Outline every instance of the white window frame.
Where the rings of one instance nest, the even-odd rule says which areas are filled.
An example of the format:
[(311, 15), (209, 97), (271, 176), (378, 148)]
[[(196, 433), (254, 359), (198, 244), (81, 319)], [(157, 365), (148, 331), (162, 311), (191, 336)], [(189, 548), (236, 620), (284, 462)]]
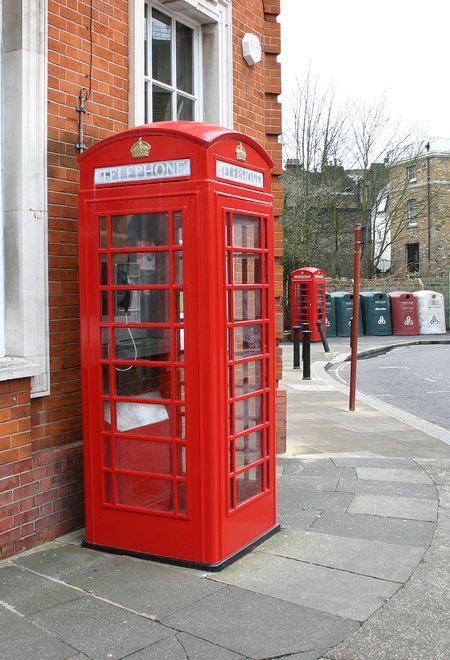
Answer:
[(49, 393), (50, 384), (48, 311), (47, 186), (47, 0), (10, 0), (2, 3), (2, 122), (1, 145), (3, 154), (2, 183), (2, 211), (4, 252), (2, 293), (4, 293), (4, 356), (0, 361), (0, 381), (15, 378), (32, 377), (31, 396), (41, 396)]
[(417, 227), (417, 219), (418, 215), (417, 200), (414, 198), (412, 198), (407, 200), (408, 227)]
[(416, 171), (416, 167), (415, 165), (411, 165), (407, 167), (407, 178), (409, 183), (413, 183), (417, 181)]
[[(197, 73), (199, 85), (198, 95), (199, 99), (197, 120), (221, 125), (229, 128), (233, 128), (233, 80), (231, 15), (232, 9), (232, 0), (166, 0), (149, 0), (149, 4), (194, 29), (198, 30), (199, 38), (199, 60)], [(145, 120), (144, 106), (145, 102), (144, 87), (144, 4), (145, 0), (129, 0), (129, 68), (130, 72), (129, 87), (129, 127), (142, 125)]]
[[(147, 41), (149, 53), (149, 68), (151, 68), (152, 60), (152, 37), (151, 20), (152, 8), (156, 9), (171, 19), (171, 28), (172, 32), (171, 47), (171, 61), (173, 84), (169, 85), (160, 82), (151, 75), (144, 75), (144, 87), (146, 82), (151, 89), (154, 84), (172, 93), (172, 117), (176, 119), (177, 109), (177, 97), (178, 93), (194, 101), (194, 121), (199, 121), (203, 115), (202, 108), (202, 73), (199, 64), (202, 60), (201, 37), (201, 30), (200, 26), (191, 20), (179, 17), (173, 12), (157, 6), (156, 3), (145, 1), (143, 4), (148, 6), (148, 16), (149, 18), (147, 26)], [(175, 76), (176, 58), (176, 24), (177, 22), (182, 24), (193, 30), (193, 84), (194, 92), (190, 94), (177, 89)], [(148, 106), (147, 110), (150, 117), (149, 123), (153, 121), (152, 112), (152, 100), (151, 97), (147, 99)]]

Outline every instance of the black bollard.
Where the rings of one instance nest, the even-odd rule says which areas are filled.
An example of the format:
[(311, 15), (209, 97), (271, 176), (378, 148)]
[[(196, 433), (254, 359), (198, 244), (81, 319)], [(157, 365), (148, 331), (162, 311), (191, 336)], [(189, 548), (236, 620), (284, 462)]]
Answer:
[(321, 321), (317, 321), (316, 324), (321, 337), (321, 339), (323, 346), (325, 352), (329, 352), (329, 347), (323, 327)]
[(300, 326), (294, 326), (293, 329), (294, 333), (293, 338), (293, 369), (300, 369)]
[[(311, 364), (311, 337), (312, 331), (308, 329), (303, 329), (302, 355), (303, 357), (303, 380), (311, 380), (310, 370)], [(309, 326), (308, 324), (304, 324), (304, 328)]]

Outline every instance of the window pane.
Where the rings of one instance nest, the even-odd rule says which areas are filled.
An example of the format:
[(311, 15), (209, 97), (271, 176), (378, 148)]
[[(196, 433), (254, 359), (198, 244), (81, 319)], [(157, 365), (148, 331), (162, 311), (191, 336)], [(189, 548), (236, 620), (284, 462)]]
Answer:
[(101, 217), (99, 218), (100, 224), (100, 248), (106, 248), (107, 246), (107, 232), (106, 217)]
[(194, 120), (194, 103), (192, 99), (189, 99), (180, 95), (177, 95), (177, 120)]
[(131, 370), (125, 367), (115, 367), (116, 395), (121, 396), (138, 397), (144, 399), (171, 399), (171, 370), (169, 367), (151, 366), (132, 366)]
[(158, 87), (154, 84), (152, 92), (153, 122), (168, 121), (172, 119), (172, 92)]
[(139, 285), (148, 284), (169, 284), (169, 261), (168, 252), (164, 251), (148, 251), (140, 253), (126, 253), (113, 255), (114, 284), (135, 284)]
[[(147, 291), (137, 290), (120, 290), (114, 292), (115, 302), (115, 321), (119, 323), (126, 321), (133, 323), (168, 323), (170, 319), (169, 291), (163, 290), (151, 290)], [(133, 341), (132, 337), (129, 338)]]
[(238, 469), (255, 461), (262, 457), (261, 444), (261, 432), (258, 431), (236, 439), (235, 444), (235, 469)]
[(174, 213), (174, 245), (183, 245), (183, 216), (182, 212), (178, 211)]
[(235, 433), (239, 433), (245, 430), (249, 429), (262, 423), (262, 396), (258, 396), (236, 402), (235, 407)]
[(122, 438), (117, 437), (115, 442), (116, 450), (116, 469), (124, 469), (150, 473), (171, 474), (171, 448), (170, 444), (162, 442), (154, 442), (146, 440), (141, 440)]
[(234, 290), (234, 320), (237, 321), (251, 320), (261, 318), (261, 290), (255, 290), (248, 289), (244, 290)]
[(169, 242), (169, 224), (168, 213), (148, 213), (146, 214), (138, 214), (118, 216), (112, 216), (112, 247), (117, 248), (155, 246), (168, 246)]
[(117, 475), (118, 504), (163, 511), (173, 511), (173, 506), (172, 485), (170, 480), (155, 479), (137, 476), (123, 475)]
[(152, 77), (161, 82), (168, 84), (172, 84), (171, 66), (171, 42), (172, 36), (171, 19), (159, 11), (153, 9), (152, 16)]
[(166, 362), (170, 360), (170, 330), (163, 328), (116, 328), (114, 331), (115, 349), (115, 358), (123, 360), (147, 360), (155, 362)]
[(243, 247), (256, 248), (260, 248), (260, 236), (259, 234), (260, 222), (259, 218), (248, 217), (243, 215), (234, 215), (233, 220), (233, 245)]
[(261, 283), (261, 255), (257, 253), (235, 253), (233, 256), (233, 274), (234, 284), (256, 284)]
[(261, 353), (261, 326), (255, 325), (250, 326), (239, 326), (234, 329), (234, 342), (235, 358), (249, 357)]
[(262, 492), (261, 477), (262, 472), (260, 466), (257, 467), (244, 472), (236, 476), (236, 505), (238, 505), (261, 492)]
[(176, 55), (177, 77), (177, 88), (189, 93), (193, 93), (193, 30), (184, 25), (177, 22), (176, 27)]
[[(132, 434), (156, 437), (170, 437), (171, 426), (170, 421), (170, 408), (161, 404), (137, 403), (118, 401), (115, 406), (116, 414), (116, 425), (117, 431), (123, 433), (127, 432)], [(111, 415), (109, 402), (106, 400), (104, 407), (105, 422), (108, 426), (111, 422)]]
[(234, 377), (235, 389), (234, 396), (239, 396), (262, 389), (263, 385), (262, 380), (262, 362), (259, 360), (234, 365)]

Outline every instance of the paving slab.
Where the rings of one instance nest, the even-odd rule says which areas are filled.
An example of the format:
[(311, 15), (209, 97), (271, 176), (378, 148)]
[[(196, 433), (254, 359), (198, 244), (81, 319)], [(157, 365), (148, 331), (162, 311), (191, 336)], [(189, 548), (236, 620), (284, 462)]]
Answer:
[(261, 552), (257, 552), (240, 560), (213, 578), (229, 584), (325, 612), (359, 621), (363, 621), (396, 592), (401, 584), (311, 564), (274, 555), (271, 556)]
[(112, 555), (108, 555), (97, 551), (70, 545), (53, 544), (45, 549), (28, 554), (21, 555), (14, 558), (14, 563), (19, 566), (22, 566), (41, 574), (47, 575), (62, 580), (67, 581), (70, 576), (91, 568), (104, 565), (105, 561), (107, 562), (112, 561)]
[(277, 501), (279, 509), (287, 513), (291, 513), (299, 508), (306, 510), (313, 510), (346, 511), (354, 496), (352, 493), (320, 490), (296, 489), (292, 481), (283, 480), (279, 482), (277, 494)]
[[(439, 512), (439, 523), (431, 546), (421, 563), (410, 579), (384, 607), (376, 612), (357, 632), (336, 648), (325, 653), (323, 657), (335, 660), (415, 660), (420, 658), (434, 660), (447, 660), (450, 656), (450, 636), (449, 631), (450, 609), (450, 586), (448, 575), (450, 556), (450, 507), (442, 507)], [(441, 499), (447, 497), (440, 490)], [(450, 503), (450, 493), (446, 502)]]
[(422, 471), (424, 469), (415, 462), (410, 459), (398, 458), (390, 458), (366, 457), (356, 456), (354, 457), (337, 457), (332, 459), (333, 463), (338, 467), (353, 467), (391, 469), (396, 469)]
[(188, 605), (189, 605), (221, 588), (219, 584), (203, 579), (200, 571), (146, 561), (124, 556), (107, 555), (102, 553), (105, 559), (102, 563), (67, 577), (68, 582), (86, 591), (144, 614), (154, 616), (159, 619)]
[(380, 495), (356, 494), (347, 510), (351, 513), (357, 513), (387, 517), (413, 520), (432, 521), (436, 521), (437, 517), (437, 502), (420, 499)]
[(310, 527), (311, 531), (328, 534), (353, 538), (358, 538), (417, 547), (428, 547), (431, 541), (435, 527), (434, 523), (430, 522), (385, 518), (345, 512), (324, 512)]
[(5, 566), (0, 571), (0, 600), (25, 616), (33, 614), (82, 597), (82, 594), (71, 588), (54, 582), (29, 571), (13, 566)]
[(313, 510), (315, 509), (306, 510), (296, 506), (291, 506), (287, 511), (280, 507), (277, 514), (277, 519), (282, 528), (290, 528), (302, 530), (308, 529), (313, 523), (319, 519), (322, 513), (322, 510)]
[(394, 482), (377, 480), (341, 479), (338, 484), (337, 491), (379, 495), (385, 495), (395, 497), (412, 497), (418, 499), (423, 499), (433, 501), (437, 501), (437, 492), (434, 484), (415, 484), (400, 482)]
[(215, 645), (186, 633), (177, 633), (139, 651), (128, 656), (126, 660), (235, 660), (245, 660), (245, 657), (241, 655)]
[(79, 655), (77, 650), (45, 631), (37, 627), (22, 617), (17, 616), (0, 605), (0, 657), (6, 660), (25, 660), (29, 658), (35, 660), (61, 660), (76, 659)]
[(369, 468), (357, 467), (356, 471), (358, 479), (364, 479), (388, 481), (395, 481), (407, 483), (412, 483), (431, 484), (433, 483), (429, 476), (423, 471), (420, 472), (416, 471), (400, 469), (391, 469)]
[(318, 649), (328, 648), (333, 645), (332, 639), (341, 640), (360, 626), (354, 621), (338, 617), (235, 587), (228, 587), (163, 620), (166, 624), (185, 631), (253, 659), (268, 658)]
[(319, 534), (309, 531), (283, 530), (281, 534), (276, 535), (263, 544), (259, 550), (262, 552), (347, 571), (391, 581), (405, 582), (417, 567), (425, 552), (424, 548), (384, 543), (376, 541)]
[(335, 491), (340, 480), (339, 476), (301, 476), (301, 479), (296, 476), (288, 476), (283, 474), (283, 476), (278, 476), (278, 482), (279, 486), (283, 484), (290, 485), (291, 488), (299, 490), (322, 490)]
[(74, 601), (63, 604), (50, 610), (33, 615), (32, 620), (35, 624), (44, 629), (75, 649), (96, 660), (112, 659), (117, 660), (170, 635), (171, 631), (158, 623), (154, 622), (110, 604), (89, 597), (85, 597)]

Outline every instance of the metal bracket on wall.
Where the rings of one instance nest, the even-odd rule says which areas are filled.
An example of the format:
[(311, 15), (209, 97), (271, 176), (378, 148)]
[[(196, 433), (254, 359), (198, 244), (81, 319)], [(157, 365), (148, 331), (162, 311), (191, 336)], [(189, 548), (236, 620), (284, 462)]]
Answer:
[(75, 110), (80, 113), (79, 126), (79, 141), (76, 145), (77, 150), (81, 153), (86, 149), (86, 145), (84, 143), (84, 115), (86, 112), (85, 103), (87, 99), (88, 95), (86, 88), (81, 88), (79, 96), (79, 105)]

